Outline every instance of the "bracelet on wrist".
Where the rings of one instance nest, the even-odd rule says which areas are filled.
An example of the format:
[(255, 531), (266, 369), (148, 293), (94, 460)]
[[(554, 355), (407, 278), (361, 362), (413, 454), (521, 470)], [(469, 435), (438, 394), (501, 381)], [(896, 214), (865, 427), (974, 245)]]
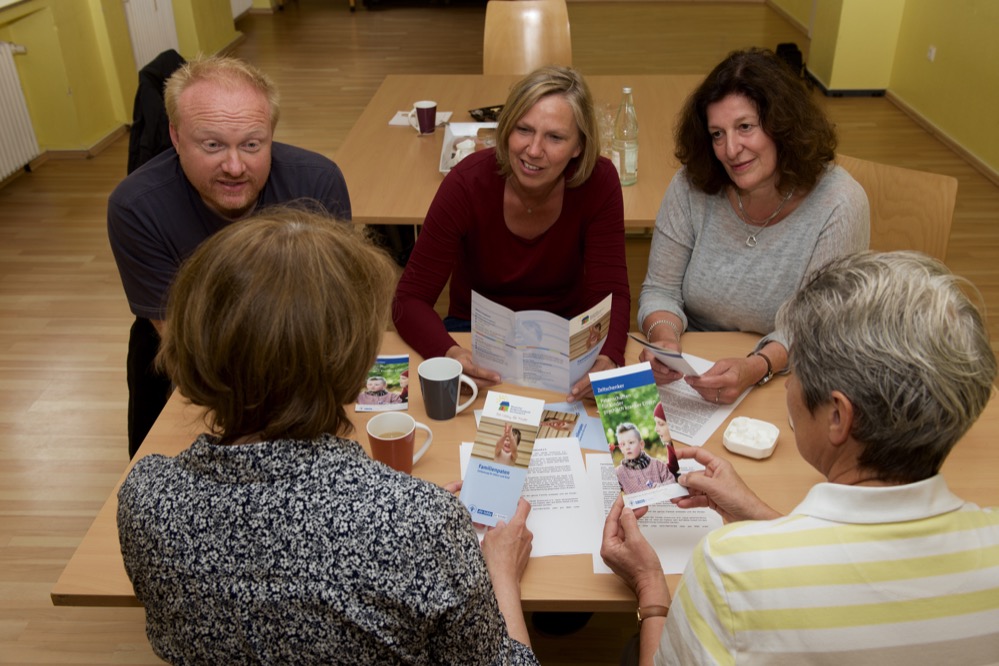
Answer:
[(763, 358), (766, 364), (767, 368), (765, 375), (755, 384), (758, 386), (762, 386), (769, 382), (774, 377), (773, 365), (769, 357), (761, 351), (752, 351), (746, 357), (758, 356)]
[(669, 607), (661, 605), (653, 605), (649, 606), (642, 606), (637, 608), (637, 620), (640, 628), (643, 622), (643, 621), (652, 617), (665, 617), (668, 615)]
[(681, 333), (679, 328), (672, 320), (663, 318), (652, 323), (647, 330), (645, 335), (647, 340), (651, 341), (651, 335), (654, 329), (661, 324), (666, 324), (671, 328), (674, 334), (676, 343), (680, 343)]

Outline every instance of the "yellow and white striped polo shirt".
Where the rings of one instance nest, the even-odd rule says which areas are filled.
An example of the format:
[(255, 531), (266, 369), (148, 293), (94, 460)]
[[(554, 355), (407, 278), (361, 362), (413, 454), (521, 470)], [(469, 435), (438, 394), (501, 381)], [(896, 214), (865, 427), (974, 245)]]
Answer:
[(953, 495), (940, 475), (917, 483), (891, 487), (858, 487), (827, 483), (817, 484), (790, 516), (776, 520), (733, 523), (708, 535), (697, 547), (685, 571), (666, 625), (656, 664), (836, 664), (888, 666), (999, 664), (999, 511), (979, 508)]

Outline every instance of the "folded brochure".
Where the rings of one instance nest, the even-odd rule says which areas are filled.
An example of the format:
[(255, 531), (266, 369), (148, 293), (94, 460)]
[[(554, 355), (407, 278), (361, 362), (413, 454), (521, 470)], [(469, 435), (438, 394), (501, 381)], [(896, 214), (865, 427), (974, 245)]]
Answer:
[(460, 496), (461, 501), (468, 508), (473, 522), (489, 526), (495, 525), (500, 520), (509, 521), (514, 514), (523, 489), (544, 409), (544, 400), (491, 391), (486, 397)]
[(663, 441), (660, 432), (664, 433), (669, 440), (668, 429), (650, 364), (646, 362), (590, 374), (594, 396), (615, 466), (615, 473), (624, 496), (625, 505), (632, 509), (688, 495), (687, 490), (677, 482), (679, 466), (671, 441)]

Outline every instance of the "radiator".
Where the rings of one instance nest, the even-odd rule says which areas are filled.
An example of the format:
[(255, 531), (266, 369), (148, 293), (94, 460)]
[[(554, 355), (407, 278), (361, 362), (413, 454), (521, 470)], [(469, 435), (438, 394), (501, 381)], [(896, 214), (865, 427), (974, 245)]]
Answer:
[(0, 181), (22, 168), (41, 154), (39, 148), (14, 60), (14, 53), (23, 53), (23, 48), (7, 42), (0, 41)]
[(124, 0), (125, 13), (133, 48), (137, 72), (162, 52), (171, 49), (179, 51), (179, 46), (172, 6), (172, 0)]

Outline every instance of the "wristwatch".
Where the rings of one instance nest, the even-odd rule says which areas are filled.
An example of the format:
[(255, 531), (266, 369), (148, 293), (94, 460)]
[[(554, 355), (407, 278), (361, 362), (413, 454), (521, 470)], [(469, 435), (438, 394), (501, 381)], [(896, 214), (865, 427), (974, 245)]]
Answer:
[(637, 619), (639, 627), (641, 627), (643, 621), (652, 617), (665, 617), (668, 615), (669, 607), (660, 605), (651, 605), (653, 606), (638, 607), (637, 612)]
[(774, 377), (773, 367), (772, 363), (768, 356), (761, 351), (753, 351), (748, 354), (746, 358), (753, 356), (760, 356), (765, 360), (767, 367), (766, 373), (763, 377), (756, 385), (758, 386), (762, 386), (769, 382)]

